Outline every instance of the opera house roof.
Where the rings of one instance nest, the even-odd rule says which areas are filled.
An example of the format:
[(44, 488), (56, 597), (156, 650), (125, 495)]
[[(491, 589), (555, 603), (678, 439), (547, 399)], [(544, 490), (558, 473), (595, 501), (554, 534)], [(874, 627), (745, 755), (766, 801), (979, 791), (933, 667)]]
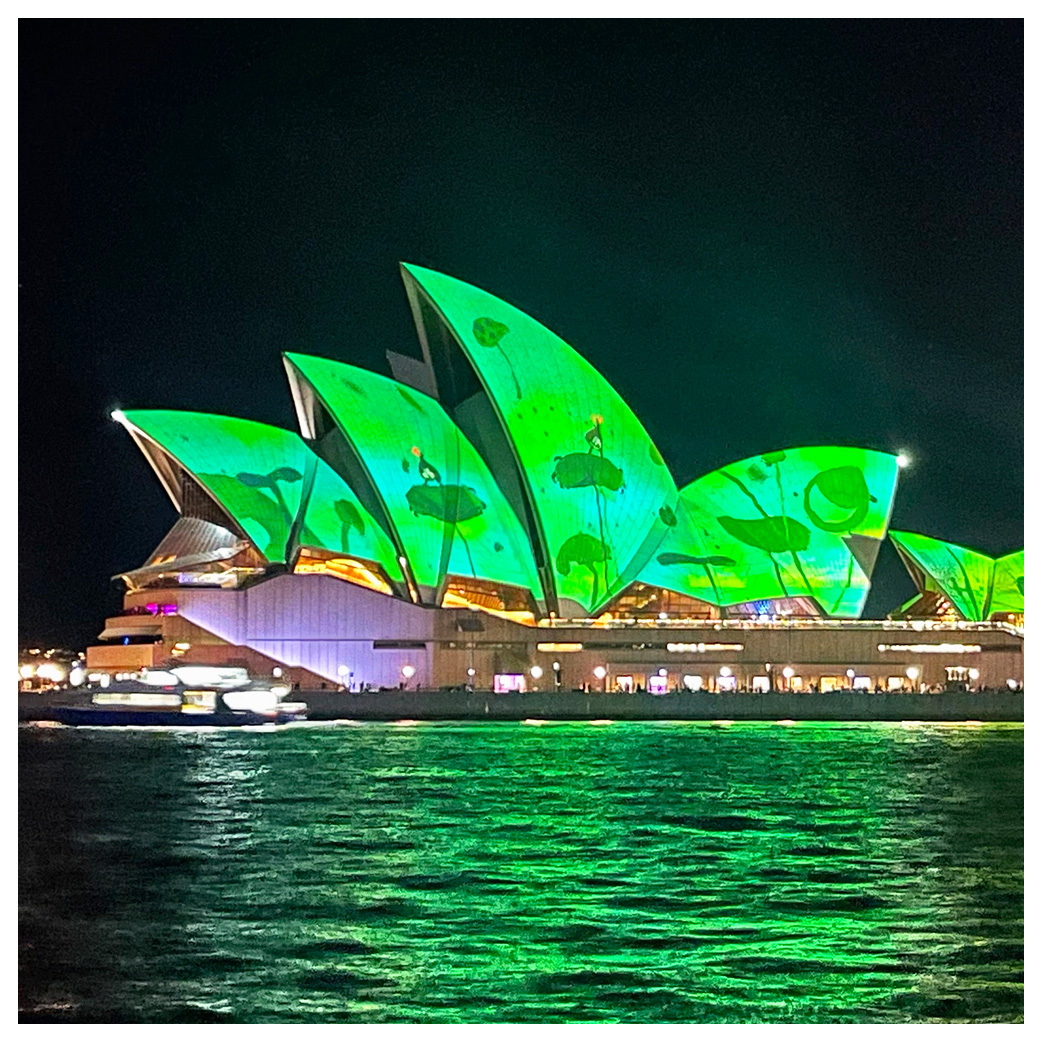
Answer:
[[(898, 475), (897, 457), (870, 449), (829, 446), (776, 449), (720, 468), (679, 489), (655, 444), (621, 395), (575, 350), (531, 317), (484, 291), (434, 271), (403, 264), (402, 274), (421, 345), (419, 355), (388, 353), (396, 380), (338, 361), (292, 352), (283, 356), (302, 434), (252, 421), (192, 412), (133, 410), (117, 414), (150, 462), (180, 513), (212, 524), (211, 545), (239, 539), (256, 569), (322, 569), (421, 605), (443, 606), (451, 589), (482, 607), (527, 605), (534, 616), (595, 617), (635, 586), (669, 591), (723, 611), (766, 612), (785, 602), (810, 615), (854, 619), (863, 609), (879, 547), (889, 526)], [(892, 531), (893, 541), (919, 584), (935, 583), (968, 620), (1022, 602), (1022, 552), (996, 560), (928, 538)]]

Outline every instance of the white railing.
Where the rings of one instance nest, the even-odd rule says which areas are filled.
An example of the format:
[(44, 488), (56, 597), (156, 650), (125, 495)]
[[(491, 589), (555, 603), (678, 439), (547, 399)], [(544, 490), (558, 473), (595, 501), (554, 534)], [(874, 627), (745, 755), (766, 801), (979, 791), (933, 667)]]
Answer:
[(726, 630), (770, 630), (793, 629), (828, 630), (884, 630), (925, 632), (929, 631), (1002, 632), (1024, 638), (1024, 629), (1005, 622), (985, 622), (918, 620), (851, 620), (796, 618), (763, 621), (747, 619), (710, 620), (705, 618), (677, 618), (659, 619), (619, 618), (608, 620), (592, 618), (579, 618), (567, 619), (557, 617), (540, 621), (539, 626), (553, 628), (601, 628), (614, 629), (638, 627), (653, 629)]

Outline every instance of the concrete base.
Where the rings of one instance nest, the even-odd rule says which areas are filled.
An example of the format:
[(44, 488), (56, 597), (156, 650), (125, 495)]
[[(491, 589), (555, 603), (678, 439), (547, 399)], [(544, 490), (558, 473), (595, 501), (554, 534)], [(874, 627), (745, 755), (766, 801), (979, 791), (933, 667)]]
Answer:
[(293, 698), (307, 702), (309, 719), (400, 720), (490, 720), (519, 721), (527, 718), (554, 720), (727, 720), (904, 721), (1023, 721), (1023, 693), (1007, 691), (959, 692), (935, 694), (834, 692), (826, 694), (741, 694), (675, 693), (663, 696), (624, 693), (544, 692), (525, 693), (389, 691), (370, 693), (355, 693), (321, 690), (293, 692)]
[[(926, 694), (899, 693), (753, 694), (674, 693), (663, 695), (569, 691), (496, 694), (491, 692), (399, 691), (353, 693), (334, 690), (295, 690), (289, 698), (306, 702), (310, 720), (394, 721), (403, 719), (520, 721), (526, 719), (565, 720), (611, 720), (856, 721), (944, 721), (1023, 722), (1023, 693), (1004, 690)], [(37, 720), (47, 718), (47, 707), (54, 705), (87, 705), (91, 696), (85, 692), (19, 693), (19, 720)]]

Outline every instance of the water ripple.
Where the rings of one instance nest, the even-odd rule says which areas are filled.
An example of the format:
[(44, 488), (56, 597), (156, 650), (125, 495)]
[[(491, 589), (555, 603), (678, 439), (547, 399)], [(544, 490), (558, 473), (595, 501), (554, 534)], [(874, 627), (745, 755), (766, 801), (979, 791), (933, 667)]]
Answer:
[(410, 729), (376, 724), (250, 732), (122, 732), (20, 729), (20, 1020), (26, 1022), (1013, 1022), (1023, 1018), (1022, 728), (811, 724), (785, 730), (755, 723), (714, 729), (688, 723), (616, 723), (610, 730), (568, 722), (537, 729), (509, 724), (438, 723)]

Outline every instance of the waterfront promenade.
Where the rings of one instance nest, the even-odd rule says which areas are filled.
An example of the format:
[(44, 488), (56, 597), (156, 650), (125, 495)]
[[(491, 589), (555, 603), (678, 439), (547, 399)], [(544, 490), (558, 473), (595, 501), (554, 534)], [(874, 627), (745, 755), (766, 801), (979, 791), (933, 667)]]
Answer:
[[(305, 702), (311, 720), (349, 719), (362, 721), (427, 720), (582, 720), (803, 721), (944, 721), (1023, 722), (1023, 692), (1006, 690), (929, 693), (871, 693), (847, 691), (824, 693), (744, 693), (675, 692), (664, 695), (619, 692), (547, 691), (523, 692), (392, 690), (357, 693), (332, 689), (294, 691), (291, 698)], [(45, 719), (47, 706), (89, 701), (89, 694), (54, 691), (40, 694), (19, 694), (19, 720)]]

